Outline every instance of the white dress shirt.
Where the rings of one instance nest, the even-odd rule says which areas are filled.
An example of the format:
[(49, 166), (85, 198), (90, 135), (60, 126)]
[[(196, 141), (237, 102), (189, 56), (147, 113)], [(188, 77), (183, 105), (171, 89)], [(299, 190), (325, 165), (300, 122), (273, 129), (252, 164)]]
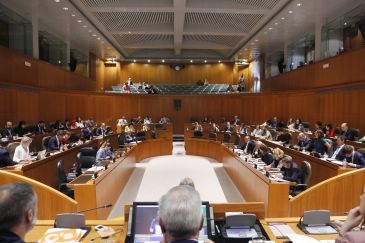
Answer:
[(29, 147), (25, 149), (24, 148), (22, 145), (20, 145), (16, 147), (13, 158), (13, 161), (18, 162), (22, 160), (25, 160), (30, 159), (29, 151)]

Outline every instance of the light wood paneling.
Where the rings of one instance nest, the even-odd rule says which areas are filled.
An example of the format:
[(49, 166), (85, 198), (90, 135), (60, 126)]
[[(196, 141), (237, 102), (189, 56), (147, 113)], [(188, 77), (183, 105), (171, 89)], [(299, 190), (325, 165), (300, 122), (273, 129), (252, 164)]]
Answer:
[(315, 210), (326, 209), (332, 212), (347, 212), (351, 209), (359, 205), (359, 198), (363, 193), (365, 178), (365, 169), (360, 169), (336, 176), (320, 183), (310, 188), (293, 198), (289, 203), (290, 209), (290, 216), (302, 216), (304, 211), (309, 210)]
[(37, 194), (38, 198), (38, 219), (54, 219), (56, 214), (60, 213), (75, 212), (77, 209), (77, 202), (58, 191), (46, 185), (34, 180), (27, 177), (12, 173), (0, 170), (0, 185), (4, 185), (9, 183), (18, 182), (22, 182), (30, 184), (34, 189)]

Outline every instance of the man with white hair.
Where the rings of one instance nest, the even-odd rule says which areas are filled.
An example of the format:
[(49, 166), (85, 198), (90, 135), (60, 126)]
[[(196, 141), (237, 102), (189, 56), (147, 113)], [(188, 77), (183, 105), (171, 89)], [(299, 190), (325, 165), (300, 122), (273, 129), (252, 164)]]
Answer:
[(29, 184), (23, 183), (13, 183), (1, 186), (0, 187), (0, 242), (5, 243), (24, 243), (24, 238), (27, 232), (32, 229), (37, 220), (37, 195)]
[[(203, 215), (201, 206), (202, 202), (199, 194), (193, 187), (185, 185), (181, 185), (172, 188), (164, 195), (161, 198), (159, 204), (159, 224), (164, 236), (164, 242), (173, 243), (197, 243), (199, 236), (199, 232), (203, 226)], [(211, 242), (213, 241), (207, 240), (204, 242)]]

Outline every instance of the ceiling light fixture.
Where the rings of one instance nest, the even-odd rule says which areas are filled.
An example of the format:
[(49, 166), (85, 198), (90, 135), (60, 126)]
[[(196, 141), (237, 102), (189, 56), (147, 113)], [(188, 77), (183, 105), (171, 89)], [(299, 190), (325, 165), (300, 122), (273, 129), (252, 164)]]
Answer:
[(133, 60), (134, 63), (136, 63), (136, 60)]
[(271, 27), (267, 29), (271, 30), (274, 28)]
[(193, 63), (193, 60), (190, 60), (190, 63)]
[(61, 1), (59, 0), (53, 0), (57, 3), (59, 3)]
[(83, 21), (81, 20), (77, 20), (78, 23), (81, 23)]
[(297, 6), (300, 7), (302, 6), (302, 3), (297, 3)]
[(291, 10), (289, 10), (288, 13), (291, 14), (294, 12)]
[(99, 37), (96, 39), (101, 40), (101, 38)]
[(162, 62), (163, 63), (166, 61), (163, 59)]
[(221, 60), (218, 60), (218, 63), (221, 63)]
[(285, 20), (285, 17), (281, 17), (282, 20)]
[(63, 7), (64, 12), (65, 11), (68, 11), (68, 8), (67, 7)]
[(91, 31), (93, 30), (88, 30), (89, 33), (93, 32)]
[(149, 59), (146, 61), (149, 63), (152, 61)]
[(71, 14), (72, 18), (73, 17), (77, 16), (75, 14)]
[(87, 28), (87, 25), (83, 25), (83, 28)]
[(278, 22), (275, 22), (275, 25), (278, 25)]
[(98, 36), (96, 34), (92, 34), (93, 38), (94, 37)]
[(207, 60), (204, 60), (205, 63), (207, 63)]

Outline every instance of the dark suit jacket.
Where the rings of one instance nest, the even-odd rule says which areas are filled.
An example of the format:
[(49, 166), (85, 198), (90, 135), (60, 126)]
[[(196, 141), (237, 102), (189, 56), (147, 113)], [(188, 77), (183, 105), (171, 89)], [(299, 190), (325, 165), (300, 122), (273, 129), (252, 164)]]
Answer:
[(284, 167), (281, 168), (281, 172), (283, 173), (283, 179), (289, 181), (293, 182), (302, 183), (302, 178), (301, 173), (297, 165), (293, 161), (291, 168), (287, 169)]
[(17, 164), (17, 163), (13, 161), (10, 157), (9, 153), (6, 149), (6, 148), (0, 146), (0, 168), (2, 167), (11, 166)]
[(87, 129), (85, 129), (81, 132), (83, 133), (83, 137), (87, 140), (91, 140), (92, 138), (92, 133)]
[(271, 153), (267, 153), (267, 154), (261, 156), (261, 160), (267, 164), (265, 165), (270, 165), (274, 160), (274, 158), (272, 154)]
[(10, 231), (4, 230), (0, 230), (0, 242), (5, 243), (24, 243), (24, 242), (19, 236), (14, 233)]
[(299, 146), (302, 151), (303, 147), (306, 151), (311, 151), (312, 146), (312, 142), (311, 139), (307, 138), (303, 141), (298, 140), (297, 145), (298, 146)]
[(347, 158), (346, 157), (347, 162), (356, 164), (357, 165), (356, 168), (364, 168), (365, 166), (365, 159), (364, 155), (357, 151), (354, 151), (354, 153), (353, 157)]
[(33, 132), (36, 134), (44, 134), (46, 132), (44, 128), (39, 126), (38, 124), (36, 127), (35, 125), (35, 128)]
[(341, 135), (345, 137), (347, 140), (354, 141), (355, 139), (355, 135), (349, 128), (346, 132), (342, 132), (342, 133)]
[(246, 149), (246, 145), (247, 147), (247, 152), (248, 154), (252, 154), (255, 147), (255, 143), (253, 141), (249, 140), (248, 142), (242, 145), (241, 149), (244, 150)]
[[(336, 160), (343, 161), (345, 158), (345, 156), (342, 150), (342, 147), (341, 149), (337, 154), (335, 158)], [(336, 146), (332, 146), (330, 152), (330, 156), (331, 158), (336, 151), (338, 147), (337, 144)]]
[(1, 133), (2, 137), (13, 137), (15, 134), (14, 129), (10, 129), (4, 128), (1, 130)]
[(46, 151), (47, 152), (51, 152), (57, 150), (59, 150), (60, 149), (61, 141), (57, 141), (57, 140), (56, 136), (54, 136), (50, 138), (48, 144)]
[(101, 135), (105, 136), (107, 131), (107, 130), (100, 127), (96, 129), (96, 136), (101, 136)]
[(240, 125), (241, 123), (240, 119), (236, 119), (234, 120), (233, 120), (232, 124), (235, 125)]
[(286, 144), (290, 144), (291, 136), (289, 133), (284, 133), (282, 134), (277, 137), (277, 141), (280, 141), (285, 143)]

